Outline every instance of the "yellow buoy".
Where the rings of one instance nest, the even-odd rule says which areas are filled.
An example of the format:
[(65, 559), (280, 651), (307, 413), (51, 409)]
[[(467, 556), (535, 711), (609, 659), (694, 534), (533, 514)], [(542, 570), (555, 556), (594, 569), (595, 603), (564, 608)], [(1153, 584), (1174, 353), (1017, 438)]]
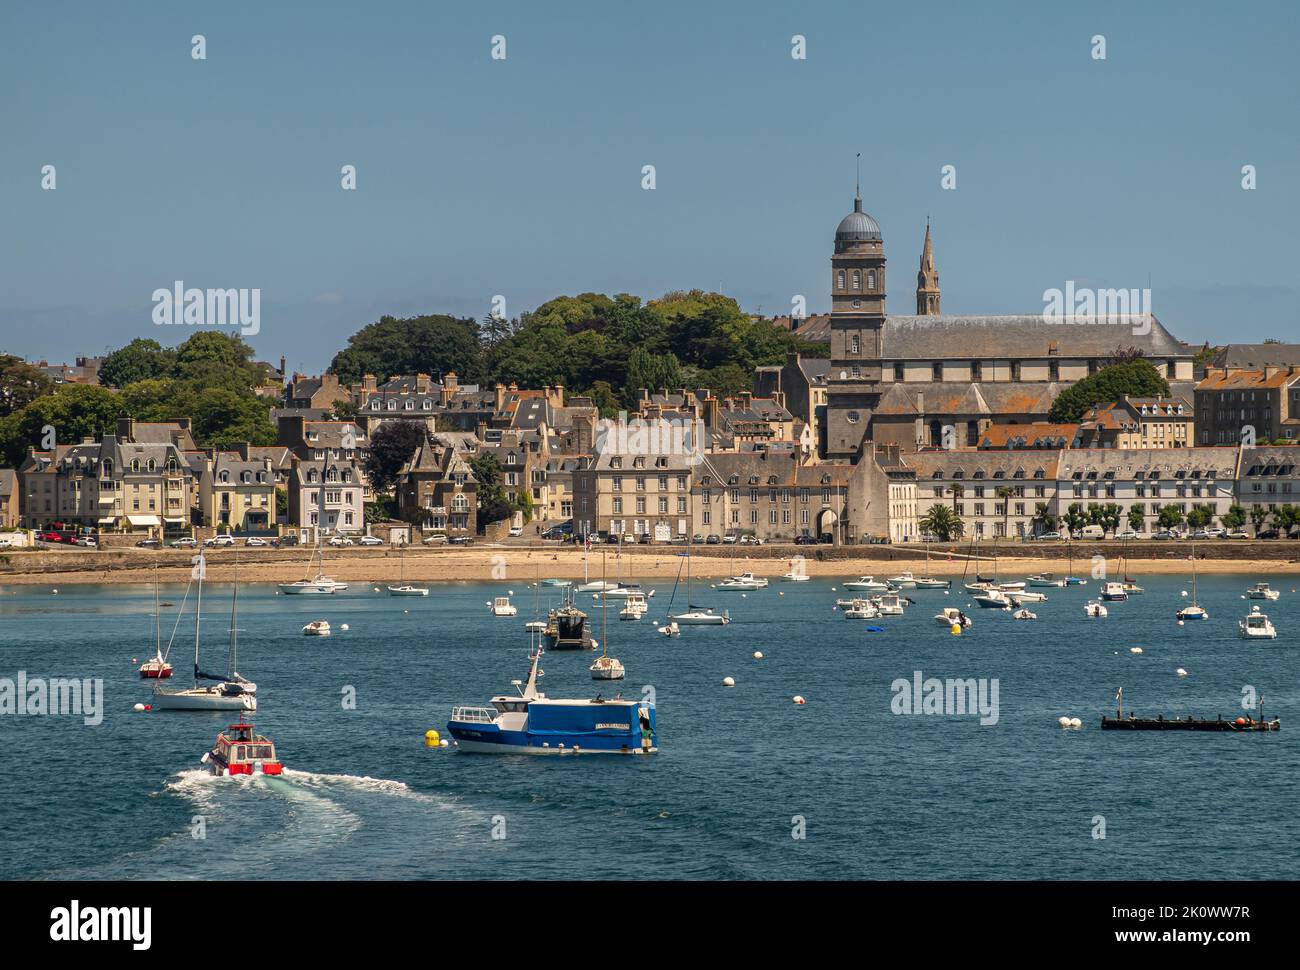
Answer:
[(433, 729), (426, 731), (425, 739), (426, 746), (433, 747), (439, 747), (440, 737), (439, 732)]
[(952, 635), (957, 636), (961, 635), (962, 629), (960, 623), (953, 623), (951, 627), (951, 631)]

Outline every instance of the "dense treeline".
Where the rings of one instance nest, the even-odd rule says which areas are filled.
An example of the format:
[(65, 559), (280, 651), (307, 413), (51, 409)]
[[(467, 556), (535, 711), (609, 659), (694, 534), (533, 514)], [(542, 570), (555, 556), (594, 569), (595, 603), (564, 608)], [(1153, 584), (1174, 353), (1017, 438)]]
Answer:
[(100, 371), (101, 385), (53, 384), (40, 372), (11, 356), (0, 357), (0, 461), (13, 467), (21, 462), (29, 447), (43, 447), (46, 428), (52, 428), (56, 442), (66, 444), (113, 431), (119, 416), (131, 416), (143, 422), (192, 418), (194, 438), (201, 447), (231, 445), (246, 441), (256, 444), (274, 444), (276, 432), (269, 419), (268, 401), (253, 390), (264, 380), (264, 371), (252, 362), (252, 350), (238, 335), (200, 330), (176, 348), (165, 348), (152, 339), (137, 339), (107, 356)]
[(422, 372), (436, 377), (454, 370), (462, 383), (516, 383), (523, 388), (562, 384), (573, 393), (590, 394), (605, 413), (633, 403), (639, 388), (708, 387), (723, 395), (751, 388), (754, 366), (782, 363), (792, 348), (816, 356), (820, 350), (768, 321), (754, 321), (728, 296), (695, 290), (670, 293), (649, 303), (629, 294), (608, 295), (592, 293), (557, 297), (512, 321), (489, 317), (482, 321), (438, 315), (399, 319), (386, 316), (356, 333), (329, 368), (349, 385), (368, 372), (383, 380), (395, 374)]

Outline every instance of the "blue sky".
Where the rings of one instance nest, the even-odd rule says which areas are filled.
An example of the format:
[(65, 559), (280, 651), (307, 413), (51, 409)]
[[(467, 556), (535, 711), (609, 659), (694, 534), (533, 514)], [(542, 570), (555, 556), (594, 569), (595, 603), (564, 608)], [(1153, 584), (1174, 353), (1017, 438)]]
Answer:
[[(315, 371), (357, 330), (383, 313), (447, 312), (483, 316), (498, 293), (512, 316), (558, 294), (592, 290), (654, 296), (676, 288), (722, 289), (749, 311), (788, 312), (793, 294), (806, 294), (811, 312), (828, 310), (830, 239), (852, 203), (855, 153), (861, 151), (864, 206), (882, 225), (889, 264), (889, 310), (909, 314), (926, 214), (933, 220), (945, 313), (1037, 312), (1049, 286), (1153, 287), (1153, 310), (1183, 340), (1296, 339), (1300, 142), (1300, 3), (1267, 3), (716, 3), (320, 3), (5, 3), (0, 20), (0, 350), (61, 362), (149, 335), (172, 344), (187, 334), (152, 325), (150, 294), (160, 286), (259, 287), (263, 295), (259, 355)], [(358, 191), (340, 189), (341, 165), (357, 165)], [(807, 36), (807, 60), (790, 58), (791, 35)], [(44, 164), (57, 166), (57, 190), (40, 190)], [(207, 60), (191, 59), (191, 35), (207, 37)], [(1242, 191), (1240, 169), (1256, 165), (1258, 189)], [(940, 189), (940, 168), (956, 166), (957, 190)], [(493, 34), (506, 36), (507, 60), (490, 59)], [(1105, 35), (1107, 60), (1091, 59), (1092, 35)], [(640, 188), (644, 164), (656, 165), (657, 189)]]

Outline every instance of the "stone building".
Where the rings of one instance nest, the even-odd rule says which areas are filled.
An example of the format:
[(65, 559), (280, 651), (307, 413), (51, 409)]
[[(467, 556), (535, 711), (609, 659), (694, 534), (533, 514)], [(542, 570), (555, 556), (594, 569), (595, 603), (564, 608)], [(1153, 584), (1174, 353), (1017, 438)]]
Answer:
[(1194, 394), (1197, 443), (1203, 445), (1223, 445), (1244, 441), (1248, 444), (1296, 440), (1300, 421), (1300, 368), (1269, 365), (1255, 370), (1207, 367), (1205, 378), (1196, 385)]
[(939, 314), (940, 296), (931, 235), (927, 229), (916, 293), (917, 316), (903, 317), (886, 315), (886, 258), (880, 225), (863, 210), (859, 194), (852, 210), (837, 226), (831, 260), (831, 333), (825, 454), (830, 458), (857, 459), (866, 440), (891, 441), (907, 449), (933, 444), (934, 432), (952, 424), (972, 447), (987, 424), (1015, 421), (1043, 421), (1058, 393), (1123, 354), (1140, 351), (1170, 382), (1176, 392), (1188, 397), (1193, 376), (1192, 351), (1178, 342), (1152, 314), (1113, 317), (1049, 319), (1043, 313), (1015, 316), (958, 316)]

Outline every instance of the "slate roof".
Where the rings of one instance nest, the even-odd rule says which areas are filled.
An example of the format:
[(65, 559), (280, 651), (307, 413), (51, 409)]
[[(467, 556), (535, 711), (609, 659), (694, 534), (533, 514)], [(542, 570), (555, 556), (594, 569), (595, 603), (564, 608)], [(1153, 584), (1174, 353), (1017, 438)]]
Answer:
[(1108, 357), (1120, 347), (1138, 347), (1149, 357), (1181, 357), (1187, 354), (1180, 344), (1153, 316), (1149, 333), (1136, 336), (1132, 327), (1113, 323), (1048, 322), (1039, 314), (1008, 316), (887, 316), (882, 335), (882, 360), (930, 360), (960, 358), (1003, 358), (1010, 359)]

